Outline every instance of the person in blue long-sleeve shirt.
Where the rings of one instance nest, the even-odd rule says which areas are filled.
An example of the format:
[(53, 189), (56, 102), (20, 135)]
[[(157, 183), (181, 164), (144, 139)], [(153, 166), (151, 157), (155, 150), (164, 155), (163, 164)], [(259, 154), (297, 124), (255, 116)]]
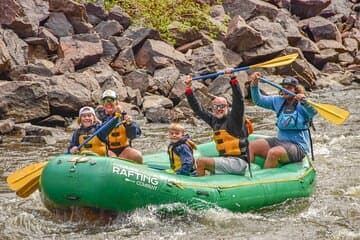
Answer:
[(250, 161), (253, 162), (256, 156), (261, 156), (265, 159), (264, 168), (273, 168), (277, 167), (279, 163), (284, 164), (290, 162), (298, 162), (302, 160), (306, 154), (310, 152), (311, 145), (309, 131), (310, 124), (317, 112), (312, 106), (301, 100), (305, 98), (303, 86), (299, 84), (298, 80), (292, 77), (287, 77), (283, 79), (281, 85), (286, 89), (296, 94), (295, 96), (282, 92), (278, 95), (272, 96), (265, 96), (260, 93), (258, 84), (260, 75), (260, 73), (256, 72), (251, 75), (251, 94), (253, 102), (257, 105), (267, 109), (273, 110), (277, 115), (276, 125), (278, 129), (277, 137), (253, 140), (249, 145), (249, 153)]
[(168, 146), (168, 151), (171, 168), (176, 174), (183, 175), (190, 175), (194, 173), (196, 169), (195, 168), (195, 163), (193, 155), (193, 151), (196, 147), (195, 143), (191, 140), (189, 135), (185, 133), (184, 127), (180, 124), (176, 123), (172, 123), (169, 127), (168, 134), (170, 140), (170, 144)]

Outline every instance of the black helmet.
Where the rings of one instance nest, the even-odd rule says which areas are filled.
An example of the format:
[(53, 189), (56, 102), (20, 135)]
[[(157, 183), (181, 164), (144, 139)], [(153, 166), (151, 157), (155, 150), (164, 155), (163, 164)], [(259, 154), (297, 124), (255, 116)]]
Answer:
[(281, 83), (282, 87), (284, 85), (288, 85), (297, 86), (299, 84), (298, 80), (293, 77), (289, 76), (288, 76), (284, 78)]

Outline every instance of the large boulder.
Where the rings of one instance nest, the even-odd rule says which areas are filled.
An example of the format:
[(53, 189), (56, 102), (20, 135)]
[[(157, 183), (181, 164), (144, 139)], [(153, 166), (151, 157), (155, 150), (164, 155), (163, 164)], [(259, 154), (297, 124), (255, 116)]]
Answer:
[(328, 20), (322, 17), (318, 16), (303, 20), (299, 23), (299, 24), (303, 30), (307, 32), (309, 37), (310, 38), (316, 42), (320, 41), (322, 39), (330, 39), (335, 40), (341, 43), (341, 35), (335, 24)]
[(245, 63), (250, 64), (257, 63), (261, 60), (274, 57), (275, 56), (289, 46), (284, 30), (279, 23), (271, 22), (265, 17), (260, 18), (260, 17), (253, 21), (249, 22), (249, 27), (250, 26), (260, 32), (264, 40), (264, 44), (249, 50), (243, 52), (242, 55)]
[(9, 28), (14, 30), (20, 38), (24, 38), (29, 37), (36, 36), (40, 23), (48, 17), (49, 13), (48, 9), (49, 7), (47, 1), (39, 0), (2, 0), (0, 10), (0, 24), (3, 24)]
[(76, 33), (80, 34), (81, 33), (90, 33), (92, 26), (88, 21), (88, 17), (85, 6), (82, 4), (75, 1), (69, 0), (49, 0), (49, 10), (52, 12), (60, 12), (64, 13), (67, 19), (69, 20), (73, 27)]
[(93, 92), (99, 96), (98, 100), (99, 104), (101, 99), (100, 97), (103, 91), (110, 89), (115, 91), (119, 100), (123, 101), (128, 98), (128, 95), (126, 87), (121, 76), (115, 71), (105, 62), (100, 61), (96, 64), (89, 67), (84, 70), (83, 73), (88, 75), (92, 78), (95, 78), (101, 88), (101, 93), (97, 93)]
[(154, 74), (153, 79), (158, 88), (159, 93), (164, 96), (168, 96), (171, 90), (178, 79), (180, 75), (180, 74), (179, 70), (175, 67), (166, 67), (168, 68), (163, 68), (155, 71)]
[(188, 57), (193, 67), (193, 73), (196, 77), (196, 75), (203, 75), (213, 73), (218, 71), (223, 70), (228, 67), (235, 67), (241, 64), (243, 60), (239, 54), (233, 51), (228, 49), (223, 42), (219, 41), (213, 41), (213, 43), (193, 50), (192, 54)]
[(136, 55), (136, 62), (138, 67), (144, 67), (152, 73), (157, 69), (169, 66), (176, 66), (182, 73), (186, 74), (191, 72), (191, 65), (189, 61), (185, 57), (182, 53), (174, 49), (174, 47), (162, 41), (155, 40), (151, 39), (147, 39), (139, 51)]
[(14, 118), (16, 123), (23, 122), (31, 121), (32, 120), (46, 117), (50, 115), (50, 111), (47, 92), (47, 87), (44, 82), (36, 81), (10, 81), (12, 82), (4, 81), (0, 82), (0, 119)]
[(120, 35), (124, 30), (120, 23), (114, 20), (109, 20), (107, 21), (103, 21), (98, 24), (94, 29), (98, 34), (99, 32), (100, 37), (104, 39), (107, 39), (112, 36), (116, 35)]
[(223, 0), (222, 3), (224, 7), (226, 13), (227, 13), (232, 17), (239, 15), (247, 21), (257, 16), (265, 16), (270, 19), (273, 20), (277, 15), (279, 10), (273, 5), (264, 1), (258, 0)]
[(28, 61), (27, 58), (29, 47), (28, 49), (28, 44), (18, 37), (14, 31), (8, 29), (4, 30), (0, 28), (0, 58), (1, 56), (0, 64), (0, 73), (9, 71), (13, 68), (18, 65), (26, 65)]
[(282, 27), (289, 43), (292, 46), (298, 42), (303, 36), (300, 31), (297, 25), (297, 22), (291, 14), (287, 11), (283, 9), (280, 9), (278, 13), (274, 22), (279, 23)]
[(122, 75), (129, 73), (132, 71), (136, 70), (137, 67), (135, 58), (134, 53), (131, 47), (128, 47), (119, 52), (119, 53), (111, 64), (111, 65), (116, 71)]
[(44, 26), (48, 28), (50, 32), (59, 38), (61, 37), (70, 36), (74, 34), (74, 29), (71, 23), (69, 22), (64, 13), (60, 12), (52, 12), (49, 17), (47, 21), (45, 22)]
[(258, 31), (246, 24), (245, 20), (241, 16), (236, 16), (229, 22), (228, 29), (224, 41), (227, 47), (232, 50), (239, 53), (243, 51), (251, 49), (261, 45), (265, 42), (264, 41), (259, 31)]
[(76, 69), (83, 68), (94, 64), (98, 62), (102, 55), (103, 49), (101, 40), (98, 35), (94, 34), (80, 34), (72, 36), (60, 38), (59, 57), (62, 58), (66, 62), (72, 63)]
[(115, 6), (110, 10), (109, 15), (109, 19), (111, 20), (115, 20), (119, 22), (123, 27), (125, 29), (126, 29), (130, 26), (131, 22), (131, 18), (122, 8), (118, 6)]
[(78, 110), (83, 106), (95, 106), (98, 101), (101, 97), (102, 92), (98, 83), (97, 80), (88, 73), (84, 72), (85, 73), (67, 73), (63, 75), (55, 76), (51, 78), (47, 79), (48, 83), (48, 97), (51, 110), (52, 114), (57, 114), (63, 116), (70, 116), (74, 117), (78, 115)]
[(324, 9), (331, 4), (331, 0), (291, 0), (291, 3), (289, 4), (291, 13), (296, 15), (303, 19), (316, 16)]
[(138, 69), (124, 76), (123, 79), (125, 85), (130, 87), (134, 89), (139, 89), (142, 95), (143, 94), (146, 93), (145, 92), (150, 90), (150, 86), (154, 85), (153, 82), (152, 76), (149, 75), (145, 70), (139, 69)]

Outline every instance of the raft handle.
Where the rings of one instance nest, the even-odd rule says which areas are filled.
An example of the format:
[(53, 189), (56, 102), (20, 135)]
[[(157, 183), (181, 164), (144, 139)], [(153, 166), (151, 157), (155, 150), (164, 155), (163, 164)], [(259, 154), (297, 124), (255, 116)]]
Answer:
[(196, 194), (199, 195), (209, 196), (209, 192), (205, 191), (196, 191)]
[(66, 197), (66, 199), (72, 201), (76, 201), (80, 199), (80, 197), (76, 196), (70, 196)]

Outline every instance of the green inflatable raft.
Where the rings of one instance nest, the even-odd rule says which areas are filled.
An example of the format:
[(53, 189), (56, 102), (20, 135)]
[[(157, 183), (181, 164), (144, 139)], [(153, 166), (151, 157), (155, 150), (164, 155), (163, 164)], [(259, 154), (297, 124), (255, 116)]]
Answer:
[[(262, 169), (263, 159), (258, 158), (251, 166), (253, 178), (251, 178), (248, 171), (245, 176), (233, 175), (215, 175), (200, 177), (183, 176), (167, 173), (164, 169), (169, 169), (169, 160), (166, 152), (144, 155), (144, 166), (115, 158), (66, 154), (57, 156), (51, 159), (42, 172), (40, 183), (41, 196), (46, 207), (50, 209), (65, 209), (77, 206), (89, 208), (109, 210), (119, 212), (126, 212), (148, 206), (162, 206), (162, 204), (181, 203), (191, 208), (200, 209), (212, 207), (219, 207), (235, 211), (247, 211), (283, 202), (288, 199), (310, 196), (315, 188), (316, 173), (309, 158), (305, 157), (302, 162), (283, 165), (274, 169)], [(217, 154), (214, 143), (199, 144), (194, 156), (216, 156)], [(250, 135), (250, 141), (263, 135)]]

